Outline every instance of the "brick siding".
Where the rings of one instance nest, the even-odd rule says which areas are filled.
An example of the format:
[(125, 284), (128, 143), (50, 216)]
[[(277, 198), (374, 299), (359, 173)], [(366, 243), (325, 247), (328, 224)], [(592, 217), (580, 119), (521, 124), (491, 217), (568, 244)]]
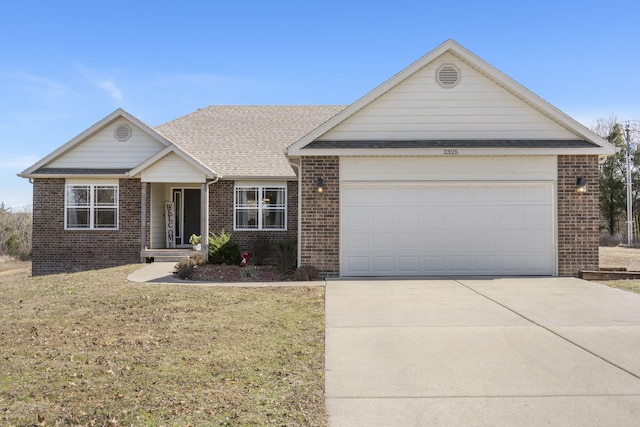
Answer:
[(252, 255), (252, 262), (269, 264), (275, 261), (274, 257), (273, 244), (279, 241), (289, 240), (297, 238), (298, 226), (298, 188), (297, 181), (287, 181), (287, 231), (279, 231), (255, 230), (249, 231), (234, 231), (234, 181), (222, 180), (210, 186), (209, 193), (209, 227), (212, 232), (219, 233), (223, 230), (231, 235), (234, 242), (238, 243), (241, 251), (249, 251)]
[[(557, 199), (558, 211), (558, 276), (577, 276), (581, 269), (597, 269), (599, 264), (599, 212), (598, 157), (594, 155), (567, 155), (558, 157), (558, 195)], [(575, 193), (577, 177), (585, 178), (588, 186), (586, 194)]]
[(64, 219), (65, 179), (35, 179), (33, 186), (34, 207), (33, 214), (32, 273), (35, 276), (49, 274), (71, 272), (112, 267), (131, 263), (140, 262), (140, 228), (141, 214), (140, 199), (141, 189), (139, 180), (122, 178), (119, 182), (119, 230), (64, 230)]
[[(300, 265), (310, 265), (316, 267), (323, 277), (337, 277), (339, 273), (339, 250), (340, 214), (339, 157), (328, 157), (302, 157), (301, 162), (300, 173), (302, 178), (301, 183), (301, 200), (300, 246), (301, 254)], [(322, 178), (324, 182), (324, 193), (317, 193), (317, 178)]]

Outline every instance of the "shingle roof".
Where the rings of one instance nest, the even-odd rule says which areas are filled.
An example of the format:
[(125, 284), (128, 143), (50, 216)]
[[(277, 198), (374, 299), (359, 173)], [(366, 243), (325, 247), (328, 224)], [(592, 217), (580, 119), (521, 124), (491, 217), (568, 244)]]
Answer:
[(286, 148), (345, 108), (345, 106), (210, 106), (156, 127), (155, 130), (203, 163), (225, 177), (261, 177), (291, 177), (295, 175), (284, 154)]

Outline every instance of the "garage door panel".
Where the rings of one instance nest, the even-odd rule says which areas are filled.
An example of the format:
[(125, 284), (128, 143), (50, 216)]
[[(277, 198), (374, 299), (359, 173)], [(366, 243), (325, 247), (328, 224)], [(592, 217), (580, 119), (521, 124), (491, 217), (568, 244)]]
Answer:
[(394, 246), (392, 247), (402, 250), (416, 251), (413, 253), (419, 254), (421, 251), (421, 237), (419, 233), (411, 233), (404, 232), (400, 233), (396, 233), (394, 237)]
[(423, 207), (420, 209), (421, 211), (422, 224), (427, 224), (431, 227), (440, 227), (445, 225), (446, 221), (446, 211), (444, 207), (440, 206), (434, 207), (431, 206), (427, 207)]
[(444, 247), (446, 243), (446, 233), (441, 231), (437, 232), (425, 232), (421, 233), (422, 237), (423, 245), (422, 247), (426, 249), (440, 249)]
[(374, 211), (370, 208), (367, 208), (360, 221), (363, 228), (369, 228), (370, 226), (379, 227), (386, 226), (390, 226), (395, 224), (396, 213), (393, 208), (379, 208)]
[(418, 256), (405, 256), (407, 257), (402, 257), (397, 260), (398, 264), (398, 270), (400, 274), (417, 274), (421, 273), (422, 269), (421, 258)]
[(496, 249), (496, 242), (495, 235), (490, 231), (485, 230), (481, 230), (476, 233), (472, 234), (470, 249), (480, 252), (485, 252), (492, 251)]
[(394, 262), (395, 261), (394, 257), (389, 255), (390, 256), (374, 256), (372, 259), (372, 268), (375, 273), (379, 273), (385, 275), (392, 275), (395, 273)]
[(413, 188), (409, 186), (408, 188), (398, 189), (397, 191), (393, 191), (392, 195), (395, 206), (414, 206), (416, 201), (421, 199), (421, 188), (417, 187)]
[(436, 275), (442, 274), (446, 274), (446, 258), (443, 256), (434, 255), (436, 256), (423, 256), (424, 264), (424, 271)]
[(423, 187), (421, 190), (422, 199), (421, 197), (423, 207), (424, 206), (435, 205), (440, 205), (446, 201), (445, 196), (445, 191), (443, 188), (433, 187)]
[(422, 227), (422, 218), (421, 213), (419, 209), (411, 208), (405, 208), (395, 207), (395, 223), (398, 228), (404, 229), (417, 230)]
[(524, 274), (553, 275), (555, 259), (553, 229), (553, 185), (549, 183), (405, 183), (383, 184), (359, 183), (343, 185), (341, 196), (342, 223), (341, 256), (342, 274), (346, 276), (387, 275), (440, 275), (447, 274), (520, 275)]
[(386, 251), (390, 248), (391, 244), (394, 240), (396, 234), (392, 232), (379, 232), (372, 235), (370, 239), (372, 243), (370, 248), (377, 254), (379, 250)]
[(472, 273), (471, 264), (471, 257), (468, 255), (454, 255), (448, 257), (448, 270), (453, 274), (462, 274), (467, 275)]
[(369, 241), (371, 236), (367, 233), (350, 232), (345, 238), (345, 248), (348, 250), (369, 249), (370, 245)]
[(546, 254), (539, 254), (537, 255), (531, 255), (525, 258), (524, 259), (525, 267), (528, 272), (533, 275), (540, 274), (546, 274), (547, 266), (551, 261), (550, 255)]
[(493, 255), (482, 255), (474, 257), (474, 264), (475, 262), (474, 268), (475, 272), (481, 274), (493, 274), (494, 271), (496, 271), (497, 260), (497, 256)]
[(472, 217), (472, 225), (477, 226), (491, 226), (496, 224), (498, 217), (496, 208), (492, 206), (478, 206), (475, 211), (475, 213)]
[(369, 256), (347, 256), (346, 259), (346, 267), (352, 274), (350, 275), (357, 275), (366, 276), (371, 274), (371, 270), (369, 264)]

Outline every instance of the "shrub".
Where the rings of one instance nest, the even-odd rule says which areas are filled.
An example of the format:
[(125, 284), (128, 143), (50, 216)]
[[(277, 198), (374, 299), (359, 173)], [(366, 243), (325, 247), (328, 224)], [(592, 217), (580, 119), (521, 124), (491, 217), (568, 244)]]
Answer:
[(253, 266), (246, 266), (241, 269), (242, 277), (249, 278), (253, 278), (255, 277), (255, 273), (254, 268)]
[(294, 280), (299, 281), (308, 281), (315, 280), (319, 278), (319, 273), (316, 267), (310, 266), (302, 266), (297, 268), (294, 274)]
[(295, 239), (279, 241), (274, 244), (276, 266), (280, 272), (280, 273), (284, 275), (294, 270), (297, 264), (297, 240)]
[(206, 261), (205, 256), (201, 253), (196, 253), (192, 255), (191, 254), (190, 258), (193, 259), (196, 264), (197, 265), (201, 265), (205, 263)]
[(205, 258), (203, 254), (199, 253), (189, 256), (191, 257), (181, 259), (174, 267), (174, 272), (178, 278), (185, 280), (190, 279), (197, 266), (205, 263)]
[(218, 264), (239, 265), (242, 259), (238, 244), (231, 240), (231, 236), (222, 230), (220, 234), (210, 233), (209, 240), (209, 262), (213, 264)]
[(190, 279), (197, 265), (196, 261), (190, 257), (188, 258), (183, 258), (176, 264), (174, 268), (174, 272), (178, 278), (183, 280)]

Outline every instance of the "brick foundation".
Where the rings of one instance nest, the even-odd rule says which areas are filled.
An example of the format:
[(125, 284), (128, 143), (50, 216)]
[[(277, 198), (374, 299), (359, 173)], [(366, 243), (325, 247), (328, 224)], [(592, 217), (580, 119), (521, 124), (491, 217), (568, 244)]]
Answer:
[[(300, 173), (302, 178), (301, 185), (301, 201), (300, 246), (301, 254), (300, 265), (308, 265), (315, 266), (323, 277), (337, 277), (339, 273), (340, 195), (339, 176), (339, 157), (302, 157), (301, 162)], [(317, 193), (317, 178), (322, 178), (324, 182), (324, 193)]]
[(34, 206), (33, 217), (32, 270), (33, 276), (105, 268), (140, 262), (140, 232), (141, 212), (140, 199), (141, 189), (139, 180), (122, 178), (119, 182), (119, 230), (64, 230), (65, 179), (35, 179), (33, 187)]
[[(577, 276), (580, 269), (597, 269), (599, 265), (599, 214), (598, 157), (594, 155), (567, 155), (558, 157), (558, 172), (557, 199), (558, 213), (557, 217), (558, 225), (558, 276)], [(588, 185), (587, 191), (584, 195), (576, 193), (576, 177), (585, 178)]]

